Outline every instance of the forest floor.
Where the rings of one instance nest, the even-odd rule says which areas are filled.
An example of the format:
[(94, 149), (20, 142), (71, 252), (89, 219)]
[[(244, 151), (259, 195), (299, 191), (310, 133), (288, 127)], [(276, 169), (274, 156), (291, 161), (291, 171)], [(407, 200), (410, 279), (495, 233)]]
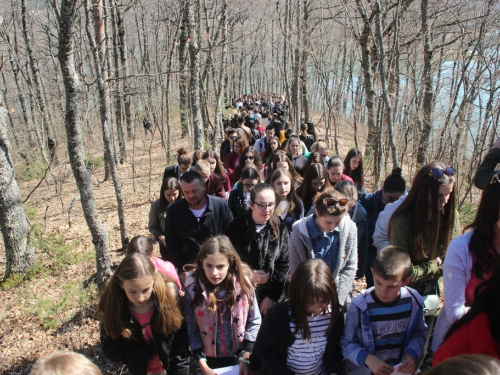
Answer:
[[(107, 374), (127, 374), (126, 369), (110, 362), (101, 356), (99, 336), (98, 321), (94, 316), (98, 293), (94, 282), (95, 264), (94, 246), (78, 199), (79, 195), (64, 148), (62, 143), (58, 149), (60, 162), (33, 193), (41, 178), (20, 182), (21, 195), (23, 199), (32, 193), (25, 207), (32, 225), (32, 242), (35, 248), (37, 264), (24, 281), (9, 289), (0, 291), (0, 373), (5, 374), (28, 374), (34, 362), (39, 358), (60, 350), (77, 351), (89, 357)], [(148, 216), (151, 203), (158, 198), (163, 170), (169, 164), (157, 131), (152, 144), (150, 135), (145, 139), (141, 127), (137, 131), (134, 156), (132, 160), (132, 140), (128, 145), (128, 163), (119, 166), (119, 175), (126, 203), (126, 216), (128, 233), (130, 238), (136, 235), (148, 235)], [(103, 182), (105, 168), (101, 165), (93, 169), (94, 192), (100, 219), (108, 230), (111, 258), (114, 266), (125, 256), (121, 244), (114, 189), (111, 181)], [(344, 127), (339, 138), (341, 158), (354, 145), (352, 131)], [(181, 138), (179, 128), (172, 131), (172, 156), (179, 147), (183, 146), (189, 149), (189, 141)], [(96, 148), (102, 143), (98, 140), (90, 140), (87, 152), (91, 154), (93, 164), (103, 154)], [(0, 238), (0, 276), (5, 271), (5, 256), (3, 244)], [(26, 168), (18, 167), (16, 173), (28, 180)], [(358, 290), (364, 286), (359, 283)]]

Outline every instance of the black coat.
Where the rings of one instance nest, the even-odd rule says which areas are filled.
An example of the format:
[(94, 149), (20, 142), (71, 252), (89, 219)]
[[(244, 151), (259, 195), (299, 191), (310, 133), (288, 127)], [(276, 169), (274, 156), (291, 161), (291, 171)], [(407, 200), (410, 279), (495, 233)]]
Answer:
[(226, 201), (220, 197), (209, 196), (205, 194), (207, 201), (207, 207), (199, 222), (190, 210), (186, 199), (182, 199), (169, 205), (167, 211), (167, 215), (165, 227), (165, 238), (167, 253), (167, 260), (173, 263), (180, 272), (185, 264), (194, 263), (195, 259), (200, 247), (206, 239), (224, 233), (233, 216)]
[[(170, 334), (166, 337), (152, 328), (154, 342), (148, 345), (145, 342), (142, 335), (142, 327), (132, 317), (127, 306), (123, 310), (121, 318), (124, 326), (131, 331), (131, 337), (127, 339), (121, 336), (114, 340), (104, 332), (102, 325), (100, 330), (102, 351), (105, 357), (114, 362), (120, 362), (127, 365), (132, 374), (137, 375), (147, 375), (147, 370), (148, 362), (151, 357), (157, 354), (168, 374), (181, 375), (189, 375), (189, 362), (190, 358), (187, 328), (185, 320), (179, 330)], [(158, 307), (155, 300), (155, 311), (152, 318), (157, 317), (158, 311)]]
[[(258, 357), (263, 366), (264, 374), (291, 375), (295, 374), (286, 365), (287, 356), (289, 347), (294, 343), (295, 337), (293, 333), (290, 329), (289, 310), (289, 302), (282, 302), (272, 307), (268, 312), (264, 318), (253, 349), (253, 353)], [(344, 319), (343, 314), (339, 313), (339, 317), (328, 337), (326, 349), (323, 358), (323, 362), (326, 366), (327, 374), (333, 373), (337, 374), (341, 374), (342, 354), (340, 344), (340, 337), (342, 333), (344, 325)]]
[[(173, 177), (178, 179), (180, 182), (180, 178), (178, 176), (178, 164), (173, 164), (175, 165), (167, 166), (165, 169), (162, 181), (169, 177)], [(191, 170), (191, 169), (192, 168), (188, 169)]]
[(240, 187), (231, 191), (229, 195), (228, 202), (229, 208), (230, 208), (234, 218), (236, 218), (246, 213), (249, 207), (244, 196), (244, 192), (243, 187)]
[(289, 270), (288, 242), (289, 238), (288, 231), (284, 222), (280, 218), (279, 233), (279, 238), (276, 243), (272, 243), (270, 239), (272, 235), (269, 223), (257, 234), (256, 227), (252, 217), (252, 212), (250, 209), (246, 214), (234, 219), (227, 227), (226, 234), (230, 239), (233, 245), (240, 256), (241, 260), (248, 264), (254, 270), (261, 270), (269, 273), (270, 277), (268, 283), (257, 288), (257, 296), (259, 303), (266, 297), (268, 297), (277, 303), (282, 294)]

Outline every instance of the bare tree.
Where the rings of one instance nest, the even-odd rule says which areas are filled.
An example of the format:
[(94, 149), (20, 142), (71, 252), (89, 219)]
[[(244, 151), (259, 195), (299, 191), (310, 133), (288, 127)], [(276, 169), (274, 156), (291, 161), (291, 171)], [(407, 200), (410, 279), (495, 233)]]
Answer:
[[(35, 258), (34, 251), (29, 242), (29, 232), (28, 221), (21, 200), (18, 186), (14, 171), (14, 167), (11, 156), (12, 152), (10, 144), (7, 135), (7, 128), (8, 110), (5, 106), (4, 96), (2, 91), (0, 91), (0, 226), (4, 242), (6, 257), (6, 267), (4, 275), (4, 281), (14, 274), (23, 274), (33, 265)], [(3, 57), (0, 66), (0, 72), (3, 67)]]
[(58, 56), (61, 67), (66, 95), (65, 125), (68, 149), (72, 170), (79, 190), (83, 212), (92, 237), (92, 241), (95, 247), (97, 274), (97, 283), (100, 289), (111, 275), (111, 262), (109, 253), (108, 232), (101, 222), (97, 213), (94, 197), (93, 186), (90, 174), (85, 164), (83, 149), (82, 129), (78, 121), (78, 77), (74, 64), (74, 21), (76, 13), (76, 0), (61, 0), (59, 23), (59, 52)]
[(111, 142), (111, 136), (110, 132), (111, 126), (111, 108), (108, 80), (108, 68), (106, 56), (106, 43), (104, 29), (104, 25), (102, 13), (102, 5), (101, 0), (93, 0), (93, 4), (94, 26), (95, 30), (97, 51), (96, 52), (98, 59), (96, 62), (96, 70), (98, 73), (98, 83), (100, 102), (100, 107), (101, 121), (104, 145), (108, 158), (107, 162), (113, 183), (117, 202), (118, 215), (120, 227), (121, 241), (124, 249), (128, 244), (128, 235), (126, 227), (124, 200), (122, 193), (122, 187), (119, 178), (114, 156), (114, 151)]

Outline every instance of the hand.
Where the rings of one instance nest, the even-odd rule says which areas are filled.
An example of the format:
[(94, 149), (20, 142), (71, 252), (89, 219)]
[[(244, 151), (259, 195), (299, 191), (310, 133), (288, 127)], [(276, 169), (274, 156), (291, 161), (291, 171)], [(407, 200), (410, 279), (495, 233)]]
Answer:
[(164, 235), (161, 235), (157, 237), (158, 242), (164, 246), (166, 246), (165, 237)]
[(204, 375), (217, 375), (216, 372), (209, 367), (208, 366), (206, 360), (200, 359), (199, 362), (199, 366), (201, 370)]
[(265, 315), (268, 310), (274, 305), (274, 301), (269, 298), (270, 297), (265, 297), (261, 303), (260, 306), (260, 311), (262, 315)]
[(410, 354), (407, 354), (403, 356), (402, 360), (402, 364), (399, 366), (398, 371), (402, 373), (413, 374), (416, 370), (416, 364), (413, 358)]
[(440, 266), (441, 266), (443, 262), (442, 261), (440, 257), (436, 257), (436, 261), (439, 267)]
[(494, 148), (497, 147), (495, 148), (500, 148), (500, 136), (496, 141), (493, 146)]
[(254, 276), (258, 285), (262, 285), (266, 284), (269, 280), (270, 274), (264, 271), (255, 270), (254, 272), (253, 270)]
[(240, 361), (239, 364), (239, 375), (248, 375), (250, 374), (249, 365), (246, 363), (242, 361)]
[(373, 373), (375, 375), (386, 375), (391, 374), (394, 370), (391, 366), (387, 364), (374, 355), (370, 354), (365, 358), (365, 363), (370, 369)]

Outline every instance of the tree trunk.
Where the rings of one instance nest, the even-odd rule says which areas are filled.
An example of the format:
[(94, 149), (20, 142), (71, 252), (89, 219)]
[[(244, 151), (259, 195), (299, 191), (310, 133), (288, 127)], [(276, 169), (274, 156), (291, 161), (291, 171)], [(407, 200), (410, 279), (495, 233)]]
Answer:
[(118, 47), (118, 32), (116, 11), (116, 7), (114, 1), (110, 1), (110, 6), (111, 28), (113, 49), (112, 53), (114, 64), (114, 89), (115, 111), (115, 115), (116, 127), (120, 152), (120, 165), (127, 161), (125, 138), (122, 121), (123, 116), (122, 115), (123, 104), (122, 102), (123, 82), (120, 78), (120, 55)]
[(424, 38), (424, 52), (423, 83), (424, 92), (422, 110), (422, 130), (419, 141), (417, 152), (417, 167), (427, 163), (427, 153), (429, 145), (429, 139), (432, 128), (432, 108), (434, 92), (433, 93), (432, 64), (433, 48), (432, 46), (430, 30), (428, 20), (428, 0), (421, 0), (421, 11), (422, 31)]
[(48, 147), (50, 160), (57, 162), (55, 151), (56, 147), (56, 142), (46, 105), (45, 98), (43, 94), (42, 87), (41, 78), (40, 78), (38, 65), (33, 55), (33, 53), (30, 33), (28, 29), (27, 11), (26, 4), (26, 0), (21, 0), (21, 9), (22, 27), (26, 48), (27, 56), (34, 82), (37, 102), (42, 117), (42, 121), (47, 137), (47, 143), (43, 148)]
[(133, 123), (133, 116), (131, 106), (131, 102), (129, 93), (130, 89), (129, 80), (129, 71), (127, 51), (127, 40), (125, 35), (125, 31), (122, 12), (116, 0), (114, 3), (116, 11), (119, 46), (121, 66), (121, 74), (124, 78), (123, 85), (123, 98), (124, 102), (127, 131), (127, 137), (130, 141), (135, 135), (135, 129)]
[(179, 69), (180, 73), (179, 82), (179, 89), (180, 103), (179, 101), (181, 128), (182, 130), (181, 136), (184, 137), (190, 135), (189, 114), (189, 101), (187, 93), (188, 87), (188, 81), (185, 69), (188, 57), (187, 53), (188, 33), (187, 27), (188, 21), (188, 2), (191, 0), (182, 0), (182, 11), (181, 32), (179, 40)]
[(109, 156), (109, 167), (115, 191), (120, 228), (121, 240), (123, 248), (126, 248), (128, 244), (128, 235), (126, 227), (124, 200), (121, 190), (121, 184), (119, 180), (117, 168), (114, 156), (114, 151), (112, 147), (110, 131), (111, 127), (111, 120), (110, 97), (108, 83), (108, 70), (106, 54), (106, 45), (104, 29), (104, 24), (102, 14), (102, 5), (101, 0), (92, 0), (93, 8), (96, 43), (98, 47), (97, 53), (98, 61), (96, 61), (96, 70), (98, 73), (98, 84), (100, 100), (100, 112), (104, 146)]
[[(376, 32), (379, 44), (379, 63), (380, 77), (382, 89), (382, 93), (386, 109), (386, 115), (389, 134), (389, 140), (391, 148), (393, 163), (393, 168), (399, 168), (399, 166), (397, 150), (394, 139), (394, 132), (392, 108), (389, 96), (386, 82), (385, 63), (385, 50), (382, 29), (382, 13), (379, 0), (375, 1), (376, 13)], [(398, 3), (398, 10), (399, 8), (399, 1)], [(397, 18), (397, 11), (396, 16)]]
[(218, 74), (218, 78), (216, 81), (215, 66), (212, 64), (214, 72), (213, 73), (214, 86), (216, 89), (215, 96), (216, 94), (216, 104), (214, 125), (215, 123), (214, 135), (212, 139), (212, 149), (216, 150), (218, 143), (218, 138), (223, 127), (222, 118), (222, 102), (224, 83), (224, 78), (226, 70), (227, 54), (227, 10), (228, 4), (227, 0), (223, 0), (221, 14), (220, 22), (222, 30), (222, 35), (221, 44), (222, 42), (221, 60)]
[(34, 250), (29, 243), (29, 232), (28, 221), (22, 204), (18, 186), (14, 173), (14, 167), (11, 156), (11, 150), (10, 143), (7, 136), (7, 110), (2, 92), (0, 90), (0, 225), (5, 249), (6, 259), (6, 267), (4, 275), (4, 281), (15, 274), (23, 274), (33, 265), (35, 258)]
[(190, 70), (190, 82), (191, 106), (194, 140), (194, 150), (204, 150), (204, 138), (203, 125), (200, 119), (201, 112), (200, 95), (200, 50), (198, 44), (198, 34), (196, 27), (195, 15), (198, 14), (199, 6), (199, 0), (186, 0), (188, 9), (188, 30), (189, 40)]
[(359, 37), (359, 41), (362, 54), (361, 66), (363, 71), (365, 88), (365, 93), (367, 113), (368, 131), (367, 143), (365, 152), (373, 156), (374, 173), (375, 181), (378, 181), (381, 172), (379, 168), (380, 162), (379, 144), (381, 141), (380, 129), (376, 127), (375, 114), (375, 92), (373, 88), (373, 84), (371, 68), (371, 57), (369, 43), (371, 33), (370, 22), (362, 4), (361, 0), (356, 0), (357, 8), (363, 20), (363, 29), (362, 33)]
[(78, 82), (75, 80), (77, 76), (74, 64), (74, 48), (73, 44), (74, 22), (77, 0), (62, 0), (61, 5), (59, 22), (59, 52), (58, 56), (61, 68), (66, 94), (65, 126), (67, 138), (68, 152), (73, 173), (79, 190), (83, 212), (92, 237), (92, 241), (95, 247), (97, 274), (97, 284), (100, 290), (111, 275), (111, 262), (109, 253), (108, 232), (99, 219), (95, 203), (92, 180), (84, 159), (82, 129), (78, 121), (78, 99), (77, 90)]

